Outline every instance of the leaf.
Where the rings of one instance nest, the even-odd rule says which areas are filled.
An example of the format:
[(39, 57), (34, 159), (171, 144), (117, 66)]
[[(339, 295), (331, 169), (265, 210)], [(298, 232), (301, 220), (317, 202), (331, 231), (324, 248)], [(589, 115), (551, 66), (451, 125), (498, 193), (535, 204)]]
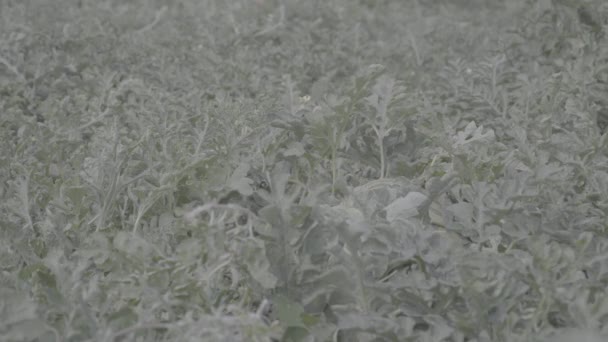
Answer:
[(81, 203), (81, 202), (86, 195), (87, 191), (85, 187), (75, 186), (74, 187), (70, 187), (66, 189), (65, 194), (71, 201), (72, 203), (76, 204)]
[(282, 295), (278, 295), (273, 299), (273, 303), (276, 310), (277, 317), (284, 327), (301, 327), (305, 328), (306, 326), (303, 322), (302, 317), (304, 313), (303, 307), (299, 304)]
[(308, 330), (301, 327), (295, 327), (291, 326), (293, 327), (288, 327), (285, 331), (281, 340), (286, 342), (290, 342), (309, 341), (308, 336), (310, 336), (310, 332)]
[(471, 121), (465, 128), (464, 132), (458, 132), (455, 139), (454, 144), (457, 148), (476, 141), (491, 140), (495, 139), (494, 131), (490, 129), (483, 133), (483, 125), (478, 127), (476, 125), (474, 121)]
[(189, 238), (191, 239), (186, 239), (179, 244), (175, 249), (178, 252), (176, 253), (179, 258), (184, 264), (188, 264), (200, 258), (204, 251), (201, 241), (198, 239)]
[[(48, 328), (43, 320), (36, 318), (28, 320), (22, 320), (13, 324), (6, 324), (0, 325), (0, 331), (2, 331), (2, 338), (6, 341), (44, 341), (43, 337), (48, 333)], [(48, 341), (51, 341), (55, 339), (49, 338)], [(1, 315), (0, 319), (2, 319)]]
[(151, 259), (154, 254), (154, 248), (149, 242), (137, 235), (133, 233), (128, 233), (121, 230), (114, 238), (113, 243), (113, 247), (131, 257), (133, 257), (140, 262), (146, 262)]
[(265, 249), (263, 242), (258, 240), (248, 240), (244, 247), (241, 251), (242, 255), (242, 259), (245, 264), (250, 275), (261, 285), (266, 289), (273, 289), (277, 284), (278, 279), (270, 270), (270, 262), (266, 256)]
[(34, 284), (42, 285), (46, 287), (55, 288), (56, 286), (56, 280), (54, 275), (51, 270), (41, 263), (37, 263), (24, 267), (19, 273), (19, 278), (26, 281), (30, 282)]
[(304, 145), (302, 143), (298, 142), (292, 142), (287, 149), (283, 151), (283, 155), (286, 157), (300, 157), (304, 155), (305, 153)]
[(91, 259), (98, 266), (102, 264), (111, 257), (111, 252), (110, 243), (107, 237), (103, 234), (99, 232), (95, 232), (90, 235), (86, 237), (82, 244), (82, 248), (80, 248), (74, 253), (78, 256), (86, 260)]
[(277, 233), (275, 228), (280, 228), (282, 223), (280, 208), (274, 205), (270, 205), (263, 208), (259, 211), (259, 216), (264, 220), (269, 223), (270, 227), (262, 227), (266, 234), (275, 237), (275, 233)]
[(597, 332), (590, 329), (585, 330), (581, 329), (570, 328), (568, 329), (564, 329), (557, 331), (549, 337), (543, 340), (545, 342), (569, 342), (573, 341), (588, 342), (601, 342), (606, 341), (607, 336), (602, 336)]
[(302, 313), (300, 316), (301, 320), (302, 318), (302, 323), (307, 326), (310, 327), (315, 325), (320, 322), (320, 321), (319, 317), (305, 313)]
[(393, 320), (369, 313), (361, 313), (350, 310), (340, 313), (338, 316), (338, 325), (340, 329), (348, 330), (352, 329), (360, 331), (367, 331), (376, 334), (380, 334), (400, 330)]
[(427, 200), (427, 196), (419, 192), (409, 192), (405, 197), (401, 197), (394, 201), (385, 208), (387, 216), (387, 220), (390, 222), (398, 218), (407, 218), (415, 216), (418, 214), (417, 208)]
[(240, 194), (244, 196), (249, 196), (253, 194), (254, 190), (250, 183), (251, 183), (251, 180), (244, 178), (240, 178), (242, 179), (232, 181), (230, 182), (229, 187), (230, 189), (235, 190)]
[(457, 222), (464, 224), (466, 228), (472, 227), (473, 222), (474, 208), (472, 204), (464, 202), (460, 202), (451, 205), (446, 208), (447, 211), (453, 215)]
[(303, 240), (302, 245), (302, 251), (309, 255), (319, 255), (323, 254), (332, 246), (337, 244), (337, 235), (335, 231), (331, 227), (327, 227), (324, 225), (316, 225), (310, 229), (306, 234)]
[(394, 78), (382, 74), (377, 80), (372, 89), (372, 95), (366, 98), (368, 104), (375, 109), (376, 121), (378, 123), (382, 122), (381, 126), (388, 124), (389, 108), (394, 102), (399, 100), (398, 96), (403, 93), (404, 89), (397, 82)]
[(244, 196), (248, 196), (253, 194), (254, 190), (251, 185), (254, 181), (246, 177), (250, 169), (250, 165), (245, 163), (240, 163), (238, 167), (234, 170), (228, 182), (228, 186), (231, 190), (235, 190)]
[(36, 320), (37, 316), (36, 311), (36, 305), (29, 296), (22, 292), (18, 292), (7, 288), (0, 288), (0, 297), (2, 300), (3, 305), (0, 306), (0, 331), (3, 331), (7, 327), (27, 321)]
[(114, 330), (118, 330), (126, 328), (133, 325), (137, 322), (138, 318), (138, 314), (131, 308), (125, 305), (124, 307), (113, 313), (108, 316), (108, 322), (110, 327)]
[(441, 227), (445, 227), (445, 218), (443, 206), (437, 201), (432, 201), (429, 207), (428, 214), (429, 222), (436, 225)]
[(326, 270), (322, 273), (309, 278), (305, 281), (310, 284), (314, 284), (315, 287), (321, 289), (315, 294), (318, 296), (323, 296), (330, 293), (335, 298), (340, 298), (343, 303), (353, 304), (357, 302), (356, 289), (356, 284), (354, 274), (345, 265), (335, 265), (330, 269)]

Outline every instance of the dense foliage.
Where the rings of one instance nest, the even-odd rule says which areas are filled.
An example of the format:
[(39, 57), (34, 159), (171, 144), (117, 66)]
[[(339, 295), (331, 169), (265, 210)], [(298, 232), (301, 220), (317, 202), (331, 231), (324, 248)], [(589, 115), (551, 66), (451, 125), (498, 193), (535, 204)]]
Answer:
[(133, 0), (3, 0), (0, 5), (0, 341), (533, 341), (608, 340), (608, 132), (608, 3), (600, 0), (419, 1), (361, 0)]

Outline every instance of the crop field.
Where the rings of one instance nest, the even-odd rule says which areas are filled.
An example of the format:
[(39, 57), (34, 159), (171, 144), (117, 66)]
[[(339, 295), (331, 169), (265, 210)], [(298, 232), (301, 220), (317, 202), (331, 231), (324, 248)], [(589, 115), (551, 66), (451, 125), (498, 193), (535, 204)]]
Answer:
[(122, 341), (299, 342), (608, 342), (608, 1), (595, 0), (1, 0), (0, 5), (0, 342), (118, 342)]

